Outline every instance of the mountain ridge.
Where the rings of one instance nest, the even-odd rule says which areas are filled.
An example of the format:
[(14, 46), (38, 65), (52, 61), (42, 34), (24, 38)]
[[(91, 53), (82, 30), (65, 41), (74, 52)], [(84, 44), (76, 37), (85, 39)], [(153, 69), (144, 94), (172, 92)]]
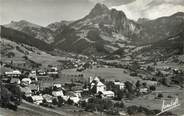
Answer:
[[(56, 48), (70, 52), (73, 52), (83, 54), (108, 54), (127, 46), (141, 46), (149, 44), (156, 43), (169, 37), (173, 35), (177, 34), (177, 32), (184, 31), (184, 12), (179, 12), (167, 17), (161, 17), (154, 20), (142, 19), (136, 22), (127, 18), (125, 13), (123, 11), (119, 11), (115, 9), (110, 9), (103, 4), (98, 3), (94, 7), (89, 14), (82, 18), (78, 20), (74, 21), (64, 21), (52, 23), (46, 27), (40, 27), (33, 25), (28, 24), (30, 26), (25, 28), (18, 30), (32, 36), (33, 37), (52, 45)], [(42, 35), (42, 38), (37, 38), (37, 35)], [(48, 40), (49, 36), (51, 36), (51, 41)], [(31, 31), (36, 31), (36, 35), (34, 32)], [(48, 31), (43, 31), (45, 29)]]

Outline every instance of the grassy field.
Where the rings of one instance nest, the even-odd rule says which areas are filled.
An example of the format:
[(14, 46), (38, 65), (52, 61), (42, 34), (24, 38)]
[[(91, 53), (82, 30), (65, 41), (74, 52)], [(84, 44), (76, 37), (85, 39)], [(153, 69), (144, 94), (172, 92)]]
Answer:
[(3, 40), (3, 44), (0, 46), (1, 50), (7, 53), (10, 52), (12, 52), (16, 55), (12, 58), (8, 58), (5, 54), (0, 54), (1, 60), (1, 61), (5, 62), (9, 62), (13, 61), (15, 64), (16, 62), (20, 64), (22, 63), (26, 63), (25, 62), (27, 63), (24, 57), (25, 55), (29, 58), (28, 59), (33, 61), (39, 64), (42, 64), (42, 67), (45, 68), (49, 65), (55, 65), (62, 64), (57, 61), (60, 60), (68, 60), (71, 58), (67, 58), (59, 56), (53, 56), (36, 48), (26, 45), (21, 45), (11, 41), (4, 39)]
[(8, 109), (0, 108), (0, 116), (43, 116), (38, 113), (33, 112), (28, 110), (19, 109), (16, 111), (15, 111)]
[(125, 71), (124, 69), (116, 68), (94, 68), (92, 69), (88, 69), (82, 72), (77, 72), (76, 69), (72, 69), (64, 70), (61, 71), (60, 79), (63, 79), (63, 81), (70, 81), (72, 77), (73, 78), (82, 78), (77, 76), (78, 75), (82, 74), (84, 75), (84, 79), (88, 80), (87, 79), (91, 76), (94, 77), (94, 76), (98, 76), (106, 80), (114, 80), (129, 81), (135, 82), (141, 78), (137, 77), (133, 77), (129, 75), (130, 74), (123, 72)]

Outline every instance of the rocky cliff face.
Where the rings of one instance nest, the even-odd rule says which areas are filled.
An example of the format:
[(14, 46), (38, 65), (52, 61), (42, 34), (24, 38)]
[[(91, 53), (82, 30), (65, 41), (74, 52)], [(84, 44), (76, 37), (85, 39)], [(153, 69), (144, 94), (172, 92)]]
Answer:
[[(133, 21), (128, 19), (127, 18), (123, 11), (118, 11), (114, 9), (110, 10), (105, 5), (101, 4), (96, 4), (96, 5), (87, 16), (68, 25), (68, 27), (61, 33), (56, 36), (56, 38), (55, 45), (60, 48), (66, 50), (82, 53), (86, 52), (101, 53), (106, 53), (111, 52), (120, 48), (121, 44), (128, 43), (129, 43), (136, 38), (138, 38), (141, 34), (141, 26)], [(85, 47), (83, 46), (88, 45)]]

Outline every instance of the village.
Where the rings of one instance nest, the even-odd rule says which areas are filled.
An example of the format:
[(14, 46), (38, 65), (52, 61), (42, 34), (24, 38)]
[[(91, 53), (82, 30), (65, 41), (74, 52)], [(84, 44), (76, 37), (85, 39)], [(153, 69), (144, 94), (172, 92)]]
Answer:
[[(25, 70), (19, 70), (15, 68), (11, 71), (4, 72), (1, 76), (1, 82), (4, 87), (11, 91), (13, 87), (14, 88), (20, 88), (12, 91), (17, 91), (20, 90), (18, 98), (22, 99), (23, 101), (49, 108), (58, 110), (67, 104), (68, 105), (77, 107), (85, 111), (90, 112), (103, 112), (108, 114), (117, 115), (125, 115), (137, 113), (138, 111), (142, 109), (142, 112), (150, 113), (151, 110), (152, 115), (158, 113), (160, 108), (154, 109), (148, 109), (142, 106), (135, 106), (132, 102), (132, 104), (125, 101), (133, 100), (140, 97), (148, 96), (154, 94), (152, 99), (161, 100), (164, 96), (162, 92), (157, 92), (157, 89), (163, 86), (169, 87), (172, 86), (184, 87), (182, 78), (181, 78), (184, 73), (181, 69), (174, 69), (170, 67), (156, 68), (153, 66), (140, 65), (138, 62), (134, 62), (124, 65), (116, 63), (110, 63), (103, 61), (94, 59), (86, 60), (88, 58), (80, 58), (75, 59), (71, 61), (67, 61), (62, 67), (53, 66), (49, 66), (46, 68), (27, 71)], [(130, 79), (107, 79), (100, 74), (96, 73), (89, 76), (89, 70), (96, 69), (96, 70), (105, 69), (109, 69), (117, 68), (121, 68), (125, 71), (121, 71), (132, 78)], [(2, 97), (2, 101), (5, 106), (9, 103), (8, 97)], [(176, 97), (176, 95), (167, 95), (166, 98), (172, 98)], [(165, 113), (171, 113), (170, 111)]]

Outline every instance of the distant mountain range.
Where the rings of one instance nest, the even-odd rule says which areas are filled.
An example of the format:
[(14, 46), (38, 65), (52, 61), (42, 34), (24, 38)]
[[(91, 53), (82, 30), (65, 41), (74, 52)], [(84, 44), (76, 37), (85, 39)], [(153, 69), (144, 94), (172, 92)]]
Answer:
[(27, 21), (23, 20), (16, 22), (12, 21), (10, 24), (4, 25), (5, 27), (13, 29), (27, 34), (28, 35), (43, 41), (47, 43), (51, 43), (54, 42), (54, 32), (48, 28), (43, 27), (35, 24), (33, 24)]
[[(89, 54), (101, 55), (111, 53), (128, 46), (141, 46), (149, 44), (158, 44), (168, 40), (169, 37), (176, 36), (184, 31), (184, 12), (179, 12), (171, 16), (167, 17), (162, 17), (154, 20), (144, 19), (139, 19), (137, 22), (132, 20), (128, 19), (123, 11), (118, 11), (114, 9), (110, 9), (104, 5), (99, 3), (95, 5), (95, 6), (88, 15), (83, 18), (76, 21), (64, 21), (53, 23), (45, 27), (39, 26), (23, 20), (18, 22), (12, 22), (9, 24), (1, 26), (7, 29), (12, 29), (20, 32), (25, 34), (33, 39), (37, 39), (49, 45), (54, 47), (65, 51), (77, 53), (91, 55)], [(181, 39), (181, 41), (177, 39), (173, 41), (178, 41), (183, 42), (183, 35)], [(1, 32), (1, 34), (5, 32)]]

